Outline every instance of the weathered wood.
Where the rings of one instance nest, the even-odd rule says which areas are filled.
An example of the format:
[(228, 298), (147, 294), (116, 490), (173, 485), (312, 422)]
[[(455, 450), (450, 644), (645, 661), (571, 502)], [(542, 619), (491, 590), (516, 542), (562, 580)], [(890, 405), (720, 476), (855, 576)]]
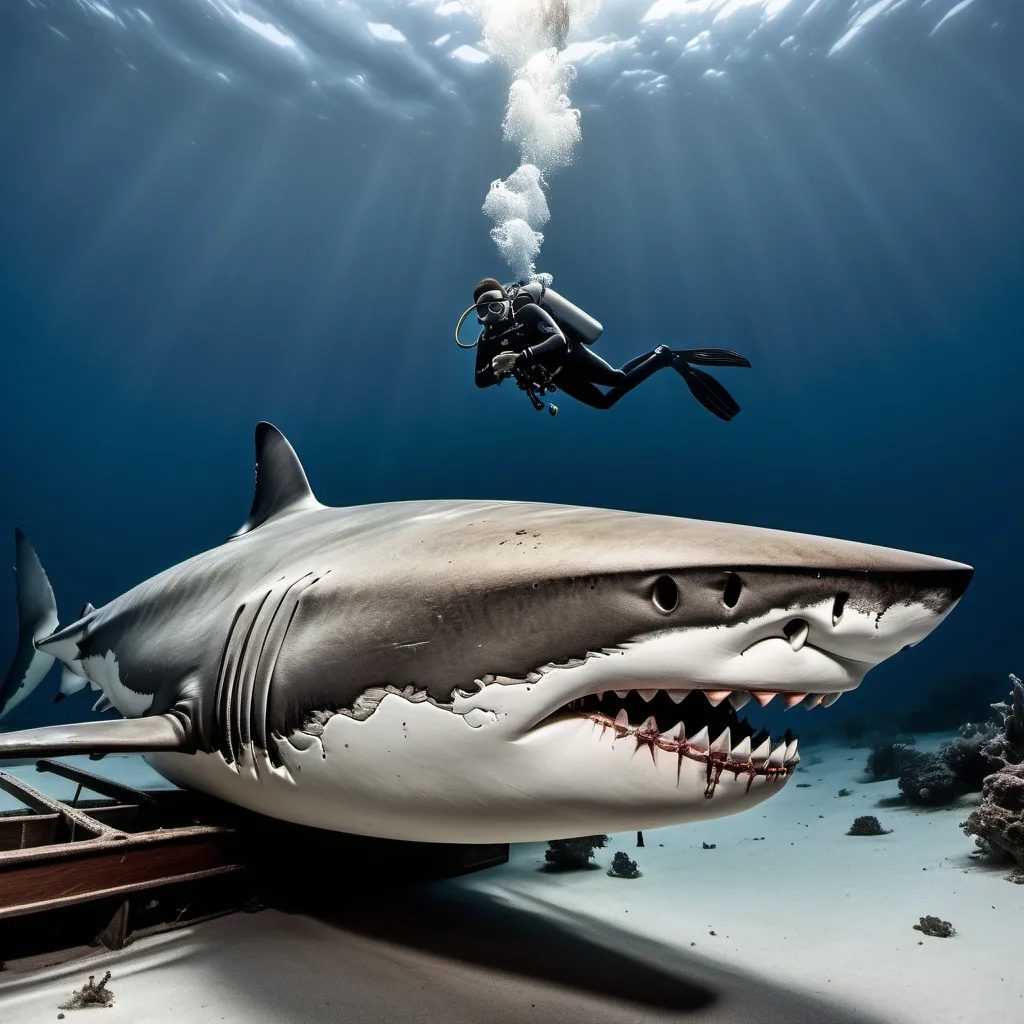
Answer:
[(58, 841), (58, 832), (62, 824), (62, 819), (59, 814), (53, 813), (30, 815), (20, 813), (16, 816), (0, 816), (0, 853), (10, 850), (18, 850), (35, 846), (50, 845)]
[(35, 764), (38, 772), (55, 774), (77, 783), (82, 787), (125, 804), (155, 805), (159, 799), (151, 793), (136, 789), (95, 774), (79, 767), (48, 759), (42, 759)]
[(106, 927), (99, 934), (97, 938), (107, 949), (114, 950), (123, 949), (126, 943), (129, 931), (129, 922), (130, 902), (126, 899), (121, 902)]
[(63, 846), (46, 847), (47, 857), (15, 860), (11, 854), (0, 855), (0, 919), (47, 910), (76, 903), (209, 876), (242, 869), (244, 865), (238, 854), (236, 835), (228, 830), (209, 829), (198, 835), (182, 839), (171, 834), (162, 840), (143, 835), (144, 842), (93, 841), (76, 844), (73, 853)]

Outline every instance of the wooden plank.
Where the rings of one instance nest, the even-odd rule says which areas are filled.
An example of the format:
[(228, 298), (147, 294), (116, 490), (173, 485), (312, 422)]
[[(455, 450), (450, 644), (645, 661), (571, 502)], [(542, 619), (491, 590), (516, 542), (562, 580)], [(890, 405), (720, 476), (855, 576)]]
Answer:
[(245, 866), (239, 856), (237, 836), (231, 833), (133, 845), (100, 842), (76, 844), (74, 857), (67, 856), (67, 847), (53, 847), (51, 857), (17, 865), (0, 873), (0, 918), (41, 911), (85, 901), (237, 870)]
[(61, 762), (48, 759), (41, 759), (36, 764), (37, 772), (57, 774), (91, 791), (111, 798), (122, 804), (133, 804), (137, 805), (156, 804), (157, 799), (153, 794), (121, 784), (78, 767), (65, 764)]
[(58, 814), (25, 814), (10, 818), (0, 818), (0, 852), (23, 849), (36, 846), (52, 845), (58, 841), (58, 833), (62, 819)]
[(72, 831), (80, 829), (90, 835), (108, 834), (114, 831), (103, 825), (81, 812), (36, 790), (8, 773), (0, 772), (0, 787), (32, 809), (40, 813), (57, 813), (62, 817)]

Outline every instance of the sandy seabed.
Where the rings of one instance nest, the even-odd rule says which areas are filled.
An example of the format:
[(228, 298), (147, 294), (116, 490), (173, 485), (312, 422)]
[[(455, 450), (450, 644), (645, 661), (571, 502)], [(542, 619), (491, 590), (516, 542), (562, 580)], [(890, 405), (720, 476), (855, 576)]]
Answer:
[[(514, 845), (508, 865), (404, 894), (383, 877), (330, 880), (360, 895), (360, 911), (316, 917), (270, 910), (230, 916), (137, 941), (120, 952), (103, 952), (61, 965), (0, 972), (0, 1024), (30, 1024), (57, 1019), (58, 1007), (91, 975), (111, 971), (115, 1003), (96, 1020), (137, 1024), (305, 1022), (571, 1022), (628, 1022), (906, 1024), (1024, 1021), (1024, 887), (1007, 882), (1008, 869), (973, 858), (974, 843), (959, 827), (973, 800), (932, 811), (894, 804), (896, 782), (863, 783), (864, 750), (821, 745), (807, 749), (795, 778), (779, 795), (750, 812), (700, 824), (647, 831), (640, 850), (634, 833), (613, 836), (591, 871), (551, 874), (543, 869), (543, 844)], [(82, 765), (137, 787), (164, 785), (139, 758), (111, 757)], [(55, 797), (73, 797), (73, 785), (25, 766), (9, 769)], [(892, 833), (874, 838), (845, 835), (854, 817), (875, 814)], [(631, 881), (605, 874), (618, 849), (637, 861), (643, 876)], [(953, 938), (930, 938), (912, 927), (927, 914), (953, 923)], [(944, 737), (924, 737), (920, 747), (931, 749)]]

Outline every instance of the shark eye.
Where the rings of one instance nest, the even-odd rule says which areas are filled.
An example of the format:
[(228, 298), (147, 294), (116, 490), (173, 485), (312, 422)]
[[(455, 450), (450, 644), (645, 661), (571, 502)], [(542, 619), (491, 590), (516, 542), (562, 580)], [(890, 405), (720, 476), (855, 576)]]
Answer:
[(674, 611), (678, 604), (679, 598), (678, 586), (670, 576), (661, 576), (655, 582), (652, 594), (652, 600), (658, 610), (667, 613)]
[(742, 582), (736, 573), (730, 573), (727, 578), (722, 598), (723, 602), (726, 606), (731, 608), (736, 606), (740, 597), (742, 590)]

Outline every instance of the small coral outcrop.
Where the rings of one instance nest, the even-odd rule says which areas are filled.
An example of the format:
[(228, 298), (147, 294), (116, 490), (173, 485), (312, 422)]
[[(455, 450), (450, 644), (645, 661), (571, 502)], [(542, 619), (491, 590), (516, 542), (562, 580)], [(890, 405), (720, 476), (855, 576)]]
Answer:
[(619, 851), (614, 855), (611, 868), (607, 873), (611, 876), (620, 878), (633, 879), (640, 877), (642, 873), (639, 871), (637, 863), (629, 858), (625, 852)]
[(608, 835), (592, 835), (568, 839), (549, 841), (549, 849), (544, 853), (547, 866), (552, 870), (578, 870), (592, 867), (590, 862), (595, 849), (604, 847), (610, 840)]
[(69, 1010), (94, 1007), (109, 1007), (113, 1005), (115, 995), (105, 986), (111, 978), (111, 972), (108, 971), (97, 986), (94, 980), (94, 976), (89, 976), (88, 982), (80, 989), (75, 991), (70, 999), (58, 1007), (63, 1010)]
[(850, 829), (846, 834), (856, 836), (875, 836), (889, 834), (892, 830), (883, 829), (877, 817), (868, 815), (856, 817)]
[(934, 937), (948, 938), (955, 934), (955, 930), (949, 922), (942, 920), (935, 916), (927, 915), (920, 918), (919, 924), (914, 925), (913, 928), (929, 936)]

